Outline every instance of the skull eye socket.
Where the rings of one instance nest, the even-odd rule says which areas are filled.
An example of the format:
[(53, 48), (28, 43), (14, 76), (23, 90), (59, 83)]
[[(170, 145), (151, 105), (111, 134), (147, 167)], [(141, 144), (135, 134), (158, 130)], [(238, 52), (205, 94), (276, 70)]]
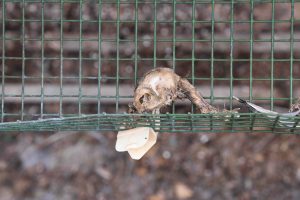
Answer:
[(151, 95), (147, 93), (143, 95), (139, 98), (139, 102), (142, 104), (145, 102), (147, 102), (151, 100)]
[(139, 102), (142, 104), (143, 103), (144, 95), (141, 97), (140, 96)]

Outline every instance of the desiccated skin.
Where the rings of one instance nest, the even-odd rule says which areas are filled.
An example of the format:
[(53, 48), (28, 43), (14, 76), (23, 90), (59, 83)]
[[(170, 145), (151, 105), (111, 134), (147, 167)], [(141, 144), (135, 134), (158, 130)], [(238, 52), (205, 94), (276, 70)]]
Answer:
[(151, 112), (156, 114), (160, 113), (160, 109), (164, 107), (169, 106), (177, 99), (187, 98), (198, 108), (201, 113), (205, 113), (218, 112), (217, 109), (206, 102), (201, 95), (195, 88), (187, 79), (182, 78), (178, 75), (170, 68), (157, 68), (148, 72), (140, 81), (134, 92), (134, 100), (132, 105), (129, 105), (128, 113), (138, 113)]

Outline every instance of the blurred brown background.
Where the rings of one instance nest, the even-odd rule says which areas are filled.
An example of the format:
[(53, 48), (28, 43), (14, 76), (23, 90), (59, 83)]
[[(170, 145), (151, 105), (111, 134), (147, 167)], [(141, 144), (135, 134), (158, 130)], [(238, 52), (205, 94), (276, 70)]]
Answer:
[[(60, 133), (2, 133), (0, 137), (0, 199), (46, 199), (146, 199), (153, 200), (176, 199), (300, 199), (300, 180), (299, 139), (296, 135), (246, 134), (161, 134), (157, 145), (140, 161), (132, 161), (126, 153), (117, 153), (114, 149), (116, 133), (83, 132), (79, 133), (64, 132)], [(96, 0), (83, 2), (81, 8), (79, 2), (68, 3), (12, 2), (0, 3), (1, 33), (0, 62), (5, 75), (5, 87), (13, 88), (5, 93), (19, 96), (15, 98), (5, 97), (5, 121), (14, 121), (20, 119), (20, 90), (22, 79), (22, 65), (24, 70), (23, 79), (26, 86), (31, 86), (39, 91), (28, 90), (24, 102), (24, 119), (28, 120), (40, 118), (41, 113), (46, 117), (58, 116), (60, 111), (64, 115), (79, 113), (77, 98), (71, 97), (78, 95), (79, 77), (80, 70), (82, 77), (81, 82), (87, 89), (83, 94), (81, 112), (85, 114), (94, 114), (98, 112), (115, 113), (115, 97), (105, 98), (99, 108), (97, 103), (98, 94), (88, 91), (89, 87), (94, 88), (100, 82), (103, 88), (110, 86), (116, 87), (117, 65), (119, 65), (120, 87), (127, 86), (133, 90), (135, 66), (139, 77), (154, 66), (173, 67), (175, 54), (176, 72), (188, 78), (192, 78), (192, 26), (192, 2), (178, 1), (175, 6), (169, 1), (157, 1), (156, 18), (153, 2), (139, 2), (135, 13), (135, 1), (120, 4), (119, 13), (116, 3), (104, 3), (101, 7)], [(217, 100), (212, 102), (222, 107), (229, 94), (231, 57), (234, 90), (235, 95), (249, 97), (250, 63), (250, 26), (251, 6), (250, 2), (234, 3), (232, 15), (230, 2), (217, 1), (214, 7), (209, 3), (199, 1), (195, 6), (195, 21), (194, 27), (195, 83), (209, 99), (213, 95)], [(272, 3), (255, 3), (253, 13), (253, 94), (253, 98), (269, 107), (271, 67), (271, 57), (274, 57), (274, 101), (276, 108), (285, 110), (289, 107), (291, 63), (291, 49), (293, 49), (293, 77), (294, 97), (300, 96), (298, 88), (300, 82), (299, 46), (300, 32), (300, 3), (294, 3), (294, 39), (293, 48), (290, 47), (291, 21), (291, 3), (275, 3), (274, 43), (274, 55), (271, 54), (272, 16)], [(63, 98), (63, 111), (59, 106), (59, 90), (55, 90), (55, 97), (45, 97), (43, 111), (40, 106), (40, 90), (43, 71), (45, 84), (59, 86), (61, 80), (64, 87), (73, 86), (64, 91), (70, 95)], [(120, 100), (125, 100), (120, 105), (118, 112), (123, 112), (130, 98), (126, 92), (121, 91)], [(212, 54), (212, 23), (210, 19), (214, 10), (214, 48)], [(212, 74), (214, 78), (215, 93), (211, 94), (210, 89)], [(187, 112), (191, 109), (186, 106), (178, 106), (178, 112)], [(232, 56), (230, 52), (230, 36), (234, 38)], [(173, 20), (174, 15), (177, 20), (175, 30)], [(135, 16), (138, 20), (138, 25), (136, 30)], [(211, 70), (211, 65), (215, 66), (213, 74)], [(231, 18), (235, 20), (232, 27)], [(38, 97), (28, 97), (34, 94)], [(121, 21), (117, 23), (118, 16)]]

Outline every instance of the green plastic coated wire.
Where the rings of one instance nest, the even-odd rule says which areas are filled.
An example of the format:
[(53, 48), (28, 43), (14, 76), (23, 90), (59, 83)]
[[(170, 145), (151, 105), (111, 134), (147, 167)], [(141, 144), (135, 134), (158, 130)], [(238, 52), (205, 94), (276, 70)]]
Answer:
[[(154, 115), (150, 114), (126, 114), (127, 104), (132, 102), (134, 89), (145, 72), (158, 67), (170, 67), (198, 88), (208, 102), (221, 109), (245, 108), (232, 99), (238, 93), (243, 98), (272, 110), (277, 110), (277, 106), (287, 111), (289, 107), (298, 97), (299, 93), (300, 77), (297, 73), (297, 67), (300, 61), (300, 33), (298, 28), (300, 21), (296, 14), (299, 2), (294, 0), (170, 0), (98, 0), (92, 1), (74, 0), (2, 0), (0, 11), (0, 41), (0, 132), (15, 131), (57, 131), (84, 130), (115, 131), (144, 126), (152, 127), (160, 132), (201, 133), (224, 133), (251, 132), (300, 134), (300, 116), (292, 117), (284, 117), (280, 115), (268, 116), (243, 109), (243, 113), (229, 113), (197, 114), (197, 109), (185, 102), (180, 102), (171, 106), (169, 114)], [(261, 6), (265, 6), (270, 13), (261, 17), (257, 11)], [(277, 15), (284, 6), (288, 14), (283, 17)], [(284, 96), (279, 92), (281, 87), (284, 91)], [(33, 9), (40, 9), (34, 14)], [(16, 9), (12, 15), (12, 8)]]

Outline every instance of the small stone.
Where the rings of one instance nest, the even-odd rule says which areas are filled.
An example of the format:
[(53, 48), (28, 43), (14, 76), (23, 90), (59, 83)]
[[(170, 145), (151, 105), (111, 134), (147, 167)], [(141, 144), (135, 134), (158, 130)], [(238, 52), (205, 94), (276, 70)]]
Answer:
[(178, 199), (187, 199), (193, 196), (193, 191), (186, 185), (182, 183), (176, 183), (175, 186), (174, 191), (175, 189), (175, 194)]

